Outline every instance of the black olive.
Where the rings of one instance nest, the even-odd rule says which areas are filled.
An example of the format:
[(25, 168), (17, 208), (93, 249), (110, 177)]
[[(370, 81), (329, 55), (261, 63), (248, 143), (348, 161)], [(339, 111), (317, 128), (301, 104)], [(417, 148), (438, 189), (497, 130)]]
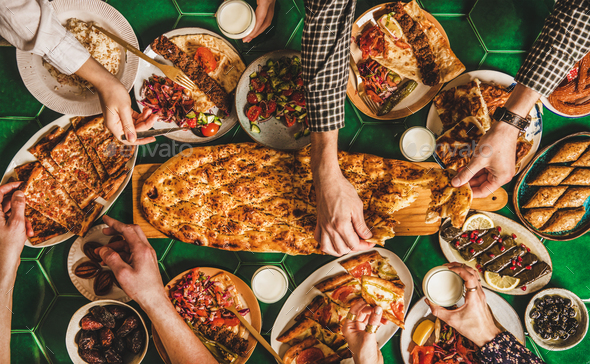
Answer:
[(548, 304), (552, 304), (556, 301), (554, 301), (554, 297), (552, 296), (546, 296), (544, 299), (545, 303)]
[(545, 306), (545, 302), (541, 299), (536, 299), (534, 305), (539, 308), (543, 308)]
[(569, 298), (565, 298), (564, 300), (564, 304), (566, 307), (570, 307), (572, 306), (572, 302)]
[(534, 331), (538, 334), (540, 335), (541, 334), (543, 330), (542, 329), (538, 324), (534, 324), (533, 327)]
[(563, 302), (563, 298), (560, 296), (553, 296), (554, 302), (558, 304), (564, 303)]
[(560, 320), (563, 323), (567, 322), (569, 317), (568, 316), (567, 314), (563, 314), (565, 315), (561, 315)]
[(551, 334), (547, 333), (549, 332), (545, 332), (541, 334), (542, 339), (547, 340), (551, 338)]
[(575, 309), (571, 308), (569, 308), (568, 311), (568, 315), (571, 319), (572, 318), (576, 316), (576, 312)]
[(558, 332), (553, 332), (552, 336), (550, 337), (554, 340), (558, 340), (559, 339), (559, 335)]
[(541, 315), (540, 311), (538, 309), (534, 308), (530, 311), (529, 316), (530, 318), (535, 319), (539, 318)]
[(555, 323), (555, 322), (559, 322), (560, 318), (560, 317), (559, 313), (555, 313), (557, 314), (552, 315), (550, 319), (551, 321)]
[(569, 328), (567, 331), (567, 333), (571, 336), (575, 334), (577, 330), (578, 329), (571, 327), (573, 328)]

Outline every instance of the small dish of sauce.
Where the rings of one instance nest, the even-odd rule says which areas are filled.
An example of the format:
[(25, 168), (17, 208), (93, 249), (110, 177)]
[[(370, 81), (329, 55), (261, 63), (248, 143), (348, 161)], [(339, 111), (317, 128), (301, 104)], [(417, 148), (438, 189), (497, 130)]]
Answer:
[(400, 139), (400, 148), (404, 157), (413, 162), (419, 162), (427, 160), (432, 155), (435, 150), (436, 139), (433, 133), (427, 128), (419, 126), (415, 126), (406, 130), (402, 135)]
[(286, 274), (283, 270), (276, 266), (268, 265), (260, 268), (255, 272), (252, 278), (252, 289), (254, 294), (258, 300), (264, 303), (275, 303), (282, 299), (287, 292), (288, 288), (288, 279)]
[(223, 2), (218, 9), (216, 16), (217, 23), (221, 32), (228, 38), (237, 39), (241, 39), (247, 36), (253, 31), (256, 21), (255, 13), (252, 7), (244, 1), (240, 0), (229, 0)]

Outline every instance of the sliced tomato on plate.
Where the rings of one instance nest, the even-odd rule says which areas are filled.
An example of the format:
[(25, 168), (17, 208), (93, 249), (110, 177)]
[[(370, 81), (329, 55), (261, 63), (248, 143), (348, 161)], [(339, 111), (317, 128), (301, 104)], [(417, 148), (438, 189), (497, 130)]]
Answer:
[(298, 356), (296, 358), (296, 364), (305, 364), (317, 362), (325, 357), (323, 353), (319, 348), (311, 347), (300, 352)]
[(350, 286), (344, 286), (337, 288), (333, 293), (333, 298), (336, 300), (343, 302), (347, 302), (347, 298), (355, 291), (354, 287)]
[(218, 317), (219, 318), (214, 318), (212, 322), (211, 320), (211, 326), (215, 327), (222, 326), (225, 324), (225, 319)]
[(250, 83), (253, 88), (255, 92), (262, 92), (265, 90), (266, 86), (262, 81), (257, 78), (252, 78), (250, 81)]
[(366, 276), (370, 276), (372, 272), (372, 268), (369, 262), (366, 262), (359, 265), (350, 271), (351, 275), (358, 279), (359, 278), (365, 275)]
[(247, 112), (247, 116), (250, 121), (256, 121), (261, 114), (262, 112), (261, 106), (254, 105), (250, 107)]
[(400, 300), (401, 301), (396, 301), (391, 303), (391, 308), (394, 314), (399, 320), (403, 321), (404, 319), (404, 302)]
[(213, 53), (208, 48), (204, 47), (199, 47), (196, 51), (194, 58), (201, 66), (207, 74), (213, 71), (217, 68), (217, 62)]
[(293, 90), (291, 89), (287, 89), (282, 91), (282, 95), (289, 97), (290, 96), (293, 94)]
[(247, 95), (247, 102), (250, 104), (254, 105), (259, 103), (259, 101), (258, 97), (254, 91), (249, 91)]
[(292, 99), (297, 105), (301, 106), (305, 106), (305, 98), (303, 93), (298, 91), (294, 91), (292, 95)]
[(411, 353), (412, 357), (412, 364), (431, 364), (433, 360), (434, 354), (434, 346), (415, 346)]
[(296, 117), (294, 116), (288, 115), (290, 114), (285, 114), (284, 117), (287, 127), (290, 127), (294, 125), (296, 121)]
[(208, 315), (207, 311), (205, 310), (201, 310), (200, 309), (196, 310), (197, 317), (198, 316), (203, 317), (207, 317)]
[(204, 135), (202, 136), (209, 137), (215, 135), (219, 130), (220, 126), (214, 123), (210, 123), (210, 124), (201, 127), (201, 133)]
[(232, 327), (239, 325), (240, 323), (239, 319), (236, 317), (232, 317), (234, 318), (225, 318), (224, 321), (225, 326)]

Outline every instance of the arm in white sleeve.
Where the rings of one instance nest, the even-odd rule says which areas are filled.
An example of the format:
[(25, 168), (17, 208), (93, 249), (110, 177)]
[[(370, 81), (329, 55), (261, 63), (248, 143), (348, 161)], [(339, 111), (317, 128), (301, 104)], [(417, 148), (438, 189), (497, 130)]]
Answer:
[(0, 35), (17, 48), (41, 56), (61, 72), (68, 75), (74, 73), (87, 61), (90, 56), (87, 50), (76, 40), (74, 36), (65, 29), (57, 18), (52, 7), (47, 0), (2, 0), (0, 7)]

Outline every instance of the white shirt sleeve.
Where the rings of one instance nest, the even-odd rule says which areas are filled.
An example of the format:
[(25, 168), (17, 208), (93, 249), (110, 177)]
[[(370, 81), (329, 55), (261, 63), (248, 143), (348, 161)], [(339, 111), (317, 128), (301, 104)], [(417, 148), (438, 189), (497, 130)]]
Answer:
[(57, 18), (52, 7), (47, 0), (3, 0), (0, 6), (0, 35), (20, 50), (27, 51), (41, 56), (61, 72), (68, 75), (75, 73), (87, 60), (90, 56), (87, 50), (78, 42), (74, 36), (65, 29)]

